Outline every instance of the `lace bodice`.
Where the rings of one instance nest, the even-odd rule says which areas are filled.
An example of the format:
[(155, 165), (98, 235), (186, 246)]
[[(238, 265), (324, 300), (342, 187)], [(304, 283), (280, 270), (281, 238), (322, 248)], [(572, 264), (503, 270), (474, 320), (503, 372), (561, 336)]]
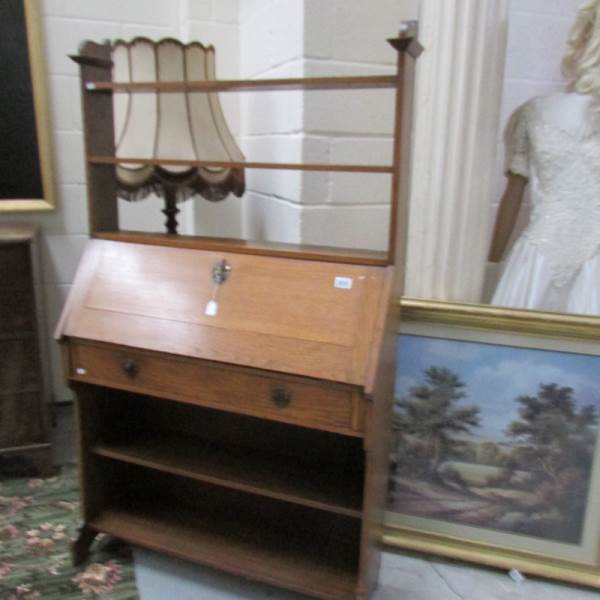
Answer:
[(585, 135), (579, 136), (557, 126), (544, 121), (541, 105), (545, 98), (539, 97), (529, 101), (515, 111), (510, 119), (505, 135), (506, 151), (506, 171), (521, 175), (530, 180), (532, 211), (530, 221), (523, 234), (548, 259), (555, 284), (560, 286), (568, 282), (584, 263), (600, 251), (600, 126), (590, 127)]

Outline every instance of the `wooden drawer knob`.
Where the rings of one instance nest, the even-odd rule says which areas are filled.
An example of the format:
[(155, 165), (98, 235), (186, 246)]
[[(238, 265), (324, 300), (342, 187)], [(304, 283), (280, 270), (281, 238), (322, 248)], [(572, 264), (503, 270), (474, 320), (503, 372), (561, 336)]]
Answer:
[(139, 370), (139, 366), (133, 359), (127, 359), (122, 362), (122, 368), (125, 373), (128, 377), (132, 378), (136, 376)]
[(284, 388), (275, 388), (272, 392), (272, 400), (275, 405), (279, 408), (285, 408), (290, 404), (291, 400), (291, 393)]

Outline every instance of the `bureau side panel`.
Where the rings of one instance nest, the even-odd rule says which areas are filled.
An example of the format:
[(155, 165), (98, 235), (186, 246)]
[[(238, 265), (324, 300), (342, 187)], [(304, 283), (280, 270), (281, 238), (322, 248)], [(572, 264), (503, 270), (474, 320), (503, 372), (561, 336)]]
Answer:
[(363, 528), (361, 544), (360, 572), (357, 598), (369, 598), (377, 583), (379, 570), (388, 479), (390, 450), (391, 446), (397, 336), (397, 326), (399, 318), (399, 311), (392, 301), (392, 276), (388, 282), (386, 308), (383, 312), (383, 328), (380, 324), (380, 345), (377, 349), (377, 364), (374, 373), (373, 387), (367, 396), (367, 411), (365, 441), (365, 463), (366, 467), (364, 495)]

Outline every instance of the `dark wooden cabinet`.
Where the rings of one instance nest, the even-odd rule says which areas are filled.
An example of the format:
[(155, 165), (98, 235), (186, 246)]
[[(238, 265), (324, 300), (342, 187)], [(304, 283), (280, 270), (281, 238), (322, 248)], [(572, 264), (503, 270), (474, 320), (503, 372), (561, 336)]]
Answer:
[(35, 468), (42, 473), (48, 473), (51, 466), (47, 421), (49, 407), (46, 365), (43, 353), (44, 320), (41, 299), (37, 237), (35, 227), (27, 224), (0, 224), (0, 456), (19, 458), (17, 470)]

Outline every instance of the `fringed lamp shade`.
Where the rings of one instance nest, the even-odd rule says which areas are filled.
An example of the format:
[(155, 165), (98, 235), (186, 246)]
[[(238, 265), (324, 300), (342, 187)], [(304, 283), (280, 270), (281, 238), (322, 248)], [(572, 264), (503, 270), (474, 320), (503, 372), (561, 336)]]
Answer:
[[(244, 170), (219, 167), (198, 167), (183, 165), (160, 165), (160, 159), (227, 161), (243, 161), (244, 157), (226, 123), (217, 93), (186, 91), (137, 93), (119, 92), (114, 94), (114, 114), (116, 158), (134, 157), (159, 161), (151, 165), (127, 162), (119, 163), (116, 168), (119, 196), (129, 201), (142, 199), (153, 193), (165, 198), (166, 206), (163, 211), (167, 216), (167, 231), (176, 234), (176, 203), (198, 194), (210, 201), (223, 200), (230, 192), (240, 197), (245, 190)], [(143, 38), (137, 38), (130, 42), (118, 41), (112, 46), (113, 82), (182, 82), (215, 79), (215, 49), (196, 42), (185, 45), (175, 39), (166, 39), (156, 42)]]

